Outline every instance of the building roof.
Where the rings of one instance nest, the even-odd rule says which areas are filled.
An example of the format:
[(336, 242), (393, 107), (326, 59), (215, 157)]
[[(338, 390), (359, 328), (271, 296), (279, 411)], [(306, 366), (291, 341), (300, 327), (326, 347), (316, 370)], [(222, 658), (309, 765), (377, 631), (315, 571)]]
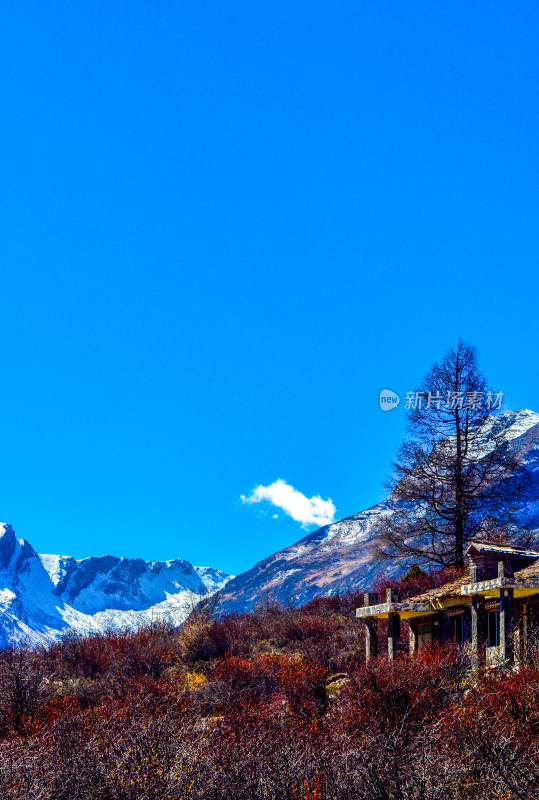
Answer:
[(459, 596), (461, 588), (469, 582), (469, 576), (467, 572), (453, 580), (439, 587), (427, 591), (418, 595), (408, 598), (408, 602), (421, 602), (444, 598), (444, 597)]
[[(528, 586), (536, 591), (539, 587), (539, 552), (520, 547), (479, 542), (471, 542), (466, 552), (467, 556), (472, 549), (489, 552), (518, 556), (535, 560), (527, 566), (515, 572), (511, 577), (501, 575), (482, 583), (488, 584), (485, 588), (491, 591), (499, 584), (503, 586), (511, 584), (521, 588)], [(424, 604), (448, 598), (461, 598), (472, 593), (474, 587), (480, 588), (478, 584), (470, 584), (471, 576), (467, 569), (457, 577), (438, 587), (408, 598), (400, 604), (405, 611), (414, 611), (414, 609), (404, 609), (404, 605)], [(373, 616), (380, 616), (387, 613), (387, 603), (359, 609), (357, 616), (369, 616), (367, 609), (372, 609)], [(435, 611), (435, 605), (430, 607)], [(466, 586), (467, 590), (461, 591)], [(494, 587), (490, 585), (496, 583)]]
[[(422, 602), (451, 597), (456, 596), (460, 596), (462, 587), (466, 585), (470, 584), (470, 577), (467, 571), (457, 578), (439, 587), (409, 598), (407, 602)], [(531, 564), (515, 572), (511, 580), (522, 583), (529, 579), (535, 578), (539, 578), (539, 554), (537, 554), (537, 560)], [(527, 554), (533, 551), (526, 551)]]
[(525, 579), (539, 577), (539, 557), (538, 560), (515, 573), (514, 577), (518, 579)]
[(520, 555), (526, 557), (539, 559), (539, 552), (525, 548), (509, 545), (502, 545), (490, 543), (476, 542), (471, 542), (466, 551), (467, 555), (472, 549), (480, 552), (484, 551), (489, 552), (505, 553), (509, 555)]

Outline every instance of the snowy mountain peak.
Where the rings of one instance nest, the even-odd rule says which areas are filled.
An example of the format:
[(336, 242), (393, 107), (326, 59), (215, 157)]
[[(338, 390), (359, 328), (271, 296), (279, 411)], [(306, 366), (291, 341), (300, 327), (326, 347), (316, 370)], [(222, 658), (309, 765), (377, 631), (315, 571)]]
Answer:
[(6, 568), (9, 564), (15, 551), (17, 545), (17, 541), (12, 526), (6, 523), (0, 523), (0, 568)]
[(223, 588), (226, 583), (234, 577), (220, 570), (210, 567), (206, 567), (194, 566), (193, 568), (210, 593), (216, 592)]
[(70, 556), (37, 553), (27, 541), (17, 538), (11, 525), (1, 524), (0, 529), (0, 645), (25, 641), (36, 642), (50, 641), (70, 629), (82, 632), (94, 632), (135, 626), (160, 619), (167, 619), (177, 624), (183, 621), (201, 597), (222, 588), (230, 576), (225, 573), (210, 567), (196, 569), (187, 561), (179, 558), (166, 561), (147, 561), (110, 555), (94, 556), (78, 560)]
[(11, 525), (7, 523), (0, 523), (0, 570), (5, 570), (11, 568), (16, 570), (21, 569), (24, 563), (30, 558), (37, 555), (30, 543), (23, 539), (18, 539)]
[(494, 420), (502, 418), (509, 426), (509, 438), (517, 438), (534, 426), (539, 424), (539, 413), (533, 411), (528, 409), (520, 409), (513, 411), (506, 411), (501, 413), (498, 418), (494, 417)]

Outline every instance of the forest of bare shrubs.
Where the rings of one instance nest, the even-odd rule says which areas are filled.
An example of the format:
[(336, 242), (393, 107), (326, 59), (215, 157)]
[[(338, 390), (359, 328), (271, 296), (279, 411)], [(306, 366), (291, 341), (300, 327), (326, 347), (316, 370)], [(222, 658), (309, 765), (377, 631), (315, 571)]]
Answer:
[(45, 650), (4, 650), (0, 656), (0, 797), (10, 800), (312, 800), (427, 800), (523, 798), (534, 800), (539, 796), (539, 668), (532, 663), (519, 671), (471, 677), (466, 652), (453, 648), (423, 650), (412, 659), (402, 655), (391, 665), (384, 657), (365, 666), (361, 628), (353, 617), (358, 598), (350, 595), (314, 600), (297, 610), (266, 604), (256, 611), (213, 620), (208, 611), (195, 612), (180, 631), (162, 624), (130, 633), (68, 639)]

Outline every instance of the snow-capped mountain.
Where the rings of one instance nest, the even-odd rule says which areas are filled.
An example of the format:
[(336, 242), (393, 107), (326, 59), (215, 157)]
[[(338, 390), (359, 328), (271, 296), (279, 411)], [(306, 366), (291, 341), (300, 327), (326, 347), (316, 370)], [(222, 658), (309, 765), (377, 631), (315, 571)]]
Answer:
[[(299, 604), (317, 595), (326, 595), (350, 589), (370, 589), (380, 573), (394, 574), (402, 568), (394, 562), (380, 561), (373, 550), (383, 516), (391, 513), (391, 503), (384, 501), (376, 506), (312, 532), (296, 543), (270, 556), (230, 581), (217, 596), (216, 612), (249, 610), (267, 594), (280, 601)], [(517, 455), (527, 476), (527, 493), (520, 511), (522, 525), (536, 532), (539, 541), (539, 414), (527, 409), (500, 414), (510, 426), (507, 438), (509, 450)]]
[(175, 624), (181, 623), (201, 598), (222, 588), (230, 576), (219, 570), (209, 567), (194, 567), (186, 560), (155, 561), (111, 556), (93, 557), (77, 560), (69, 556), (39, 555), (26, 540), (17, 538), (11, 525), (3, 523), (0, 527), (0, 646), (22, 642), (43, 643), (57, 638), (70, 629), (83, 633), (137, 626), (145, 622), (168, 619)]

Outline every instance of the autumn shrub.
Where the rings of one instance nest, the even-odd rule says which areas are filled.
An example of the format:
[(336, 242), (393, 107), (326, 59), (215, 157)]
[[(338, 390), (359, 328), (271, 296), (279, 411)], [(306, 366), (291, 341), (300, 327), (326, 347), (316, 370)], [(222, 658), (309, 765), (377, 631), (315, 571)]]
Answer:
[(209, 662), (226, 654), (239, 655), (251, 655), (262, 650), (267, 652), (300, 653), (303, 659), (323, 666), (332, 671), (343, 670), (363, 656), (363, 631), (352, 617), (343, 613), (343, 601), (336, 598), (324, 598), (324, 602), (312, 602), (298, 609), (272, 605), (269, 614), (261, 608), (249, 613), (227, 615), (223, 618), (213, 619), (199, 615), (189, 621), (180, 635), (183, 657), (187, 663)]
[(61, 642), (51, 645), (46, 657), (47, 662), (59, 677), (79, 677), (93, 680), (116, 673), (124, 676), (149, 674), (157, 677), (174, 662), (175, 656), (177, 632), (171, 624), (161, 622), (142, 627), (135, 631), (109, 632), (98, 635), (81, 636), (69, 633)]
[(32, 716), (44, 701), (47, 693), (45, 684), (46, 678), (40, 653), (29, 648), (7, 648), (0, 652), (0, 733), (6, 734), (12, 730), (20, 734), (24, 733)]
[(472, 672), (465, 648), (430, 646), (411, 656), (401, 653), (393, 663), (383, 656), (364, 664), (362, 628), (352, 615), (355, 601), (352, 594), (311, 600), (300, 609), (268, 602), (250, 612), (216, 619), (199, 610), (177, 631), (166, 625), (88, 637), (70, 637), (44, 650), (12, 649), (0, 652), (0, 797), (9, 800), (264, 800), (536, 800), (539, 795), (539, 671), (533, 663), (516, 671)]
[(479, 783), (487, 788), (484, 797), (524, 798), (535, 800), (539, 792), (539, 673), (537, 669), (522, 668), (509, 674), (492, 672), (485, 674), (480, 682), (465, 694), (461, 701), (453, 706), (447, 720), (447, 734), (452, 750), (463, 757), (462, 797), (474, 797), (474, 787)]
[(327, 694), (325, 686), (327, 671), (322, 667), (304, 663), (298, 658), (260, 654), (250, 659), (229, 655), (217, 661), (210, 675), (201, 697), (213, 711), (240, 707), (245, 704), (255, 705), (273, 698), (296, 713), (321, 714), (327, 706)]

